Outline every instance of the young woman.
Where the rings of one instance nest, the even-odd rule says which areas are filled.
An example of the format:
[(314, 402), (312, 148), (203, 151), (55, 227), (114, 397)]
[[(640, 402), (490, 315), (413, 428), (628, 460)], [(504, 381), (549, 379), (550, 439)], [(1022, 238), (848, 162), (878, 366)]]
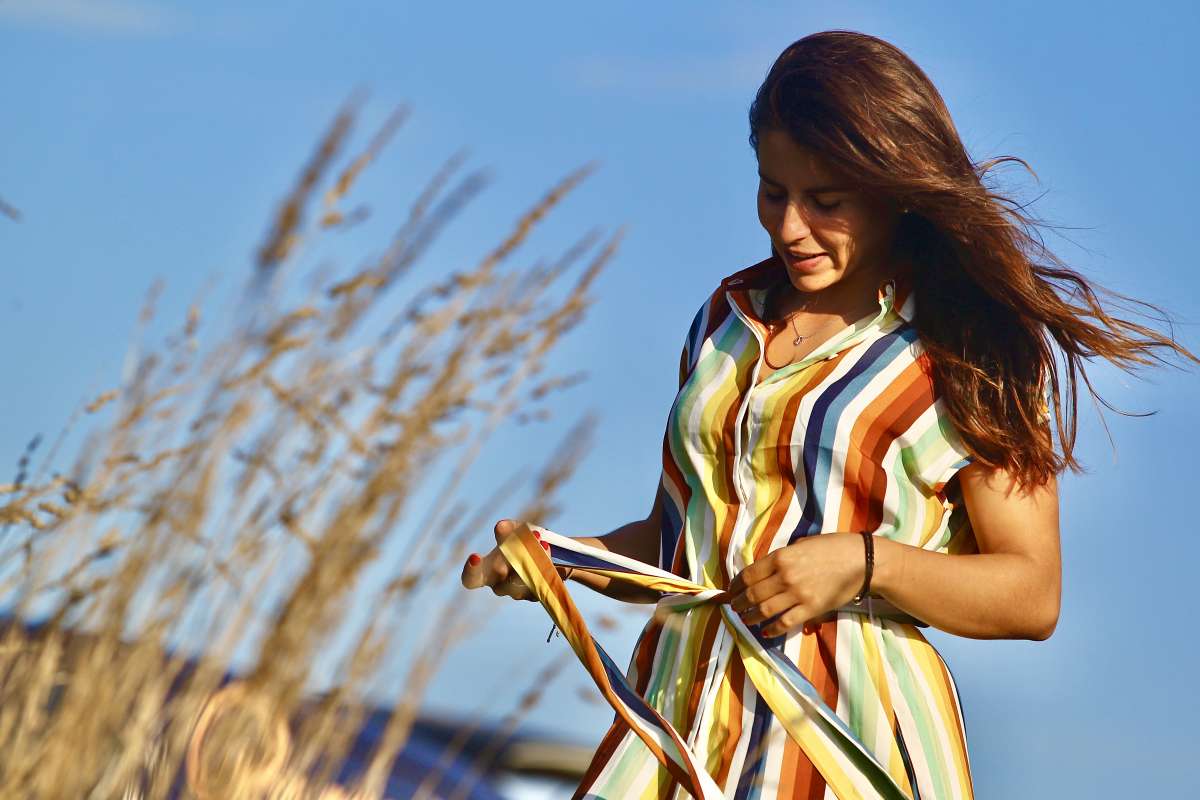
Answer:
[[(619, 716), (600, 744), (575, 798), (666, 798), (698, 793), (736, 798), (971, 798), (973, 791), (960, 701), (949, 669), (919, 630), (928, 625), (965, 637), (1044, 640), (1053, 633), (1059, 615), (1061, 578), (1056, 476), (1075, 462), (1075, 388), (1086, 360), (1100, 355), (1126, 369), (1161, 361), (1159, 351), (1196, 356), (1150, 328), (1111, 315), (1098, 301), (1097, 287), (1044, 250), (1022, 208), (984, 185), (989, 170), (1012, 156), (977, 165), (969, 158), (941, 96), (921, 69), (889, 42), (854, 32), (829, 30), (789, 45), (772, 67), (750, 109), (750, 140), (758, 160), (758, 213), (772, 244), (772, 256), (726, 277), (697, 310), (681, 353), (678, 393), (668, 417), (659, 490), (649, 515), (600, 537), (569, 539), (538, 529), (564, 575), (612, 597), (668, 605), (644, 628), (623, 683), (639, 697), (610, 693)], [(521, 579), (505, 539), (524, 526), (502, 519), (495, 528), (497, 548), (464, 564), (462, 583), (519, 599), (550, 597), (543, 578)], [(664, 602), (665, 571), (699, 602)], [(626, 580), (615, 564), (646, 579)], [(1067, 391), (1060, 397), (1059, 352)]]

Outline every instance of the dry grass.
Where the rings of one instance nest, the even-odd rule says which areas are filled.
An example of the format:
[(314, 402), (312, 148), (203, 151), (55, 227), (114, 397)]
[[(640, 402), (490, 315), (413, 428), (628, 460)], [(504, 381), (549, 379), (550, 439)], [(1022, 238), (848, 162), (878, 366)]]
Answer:
[[(459, 177), (462, 156), (451, 157), (422, 190), (384, 252), (353, 272), (327, 274), (321, 291), (303, 292), (295, 286), (296, 265), (314, 242), (364, 220), (364, 207), (343, 211), (359, 175), (377, 158), (407, 113), (395, 113), (359, 155), (343, 155), (359, 111), (357, 98), (339, 112), (272, 221), (227, 329), (203, 332), (199, 306), (161, 346), (134, 348), (123, 384), (86, 404), (38, 464), (33, 443), (13, 484), (0, 486), (1, 590), (10, 613), (47, 621), (36, 635), (11, 624), (0, 635), (0, 798), (165, 798), (182, 769), (187, 775), (186, 797), (381, 797), (390, 765), (409, 734), (429, 681), (470, 623), (463, 601), (439, 606), (430, 641), (413, 641), (439, 587), (455, 581), (468, 545), (489, 537), (498, 499), (511, 498), (517, 476), (488, 496), (461, 481), (499, 425), (542, 418), (541, 401), (577, 381), (578, 375), (543, 376), (545, 358), (590, 305), (589, 289), (619, 240), (589, 234), (555, 260), (525, 268), (507, 267), (536, 225), (591, 172), (589, 166), (570, 174), (517, 219), (508, 236), (471, 268), (441, 271), (438, 283), (415, 288), (404, 283), (444, 226), (486, 183), (479, 173)], [(358, 785), (334, 788), (329, 783), (362, 719), (362, 690), (393, 665), (388, 656), (399, 648), (420, 653), (402, 676), (388, 676), (403, 685), (381, 744)], [(534, 480), (531, 504), (499, 514), (544, 522), (555, 513), (553, 496), (583, 455), (593, 421), (584, 417)], [(339, 684), (312, 706), (307, 691), (315, 665), (336, 650)], [(53, 467), (69, 431), (81, 421), (91, 424), (78, 456), (61, 475)], [(363, 578), (384, 552), (397, 553), (397, 536), (403, 555), (374, 591)], [(354, 605), (374, 608), (369, 624), (348, 644), (338, 644)], [(217, 691), (238, 648), (254, 654), (244, 679)], [(413, 501), (439, 463), (448, 477), (423, 508)], [(169, 648), (182, 640), (202, 645), (203, 656), (193, 671)], [(153, 294), (142, 317), (147, 327), (155, 316)]]

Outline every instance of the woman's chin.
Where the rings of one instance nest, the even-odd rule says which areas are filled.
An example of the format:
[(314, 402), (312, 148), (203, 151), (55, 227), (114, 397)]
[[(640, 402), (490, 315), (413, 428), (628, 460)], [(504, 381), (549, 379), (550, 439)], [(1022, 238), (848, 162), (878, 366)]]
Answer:
[(833, 270), (825, 270), (816, 273), (800, 272), (789, 269), (788, 274), (789, 279), (794, 288), (802, 292), (811, 293), (818, 292), (838, 282), (839, 274)]

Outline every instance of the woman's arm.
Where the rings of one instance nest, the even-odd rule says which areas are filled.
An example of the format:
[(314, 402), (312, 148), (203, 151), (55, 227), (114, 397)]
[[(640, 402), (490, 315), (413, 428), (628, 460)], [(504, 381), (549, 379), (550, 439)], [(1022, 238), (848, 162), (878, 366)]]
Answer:
[[(599, 537), (572, 537), (575, 541), (650, 564), (657, 564), (662, 507), (662, 488), (660, 483), (650, 514), (644, 519), (629, 523)], [(579, 570), (570, 573), (571, 579), (607, 596), (627, 602), (652, 603), (659, 599), (660, 593), (643, 589)]]
[(934, 552), (877, 537), (871, 591), (887, 598), (897, 607), (941, 630), (971, 638), (1014, 638), (1045, 640), (1052, 634), (1058, 622), (1061, 594), (1061, 565), (1057, 484), (1054, 479), (1027, 494), (1019, 491), (1006, 471), (997, 470), (989, 474), (982, 465), (971, 464), (958, 471), (963, 496), (980, 553), (955, 555)]
[[(470, 589), (489, 587), (495, 594), (519, 600), (535, 600), (536, 596), (511, 567), (499, 544), (518, 527), (516, 520), (505, 519), (497, 522), (494, 530), (497, 544), (487, 555), (471, 554), (462, 569), (461, 581), (464, 587)], [(661, 483), (650, 514), (646, 519), (626, 524), (600, 537), (572, 537), (575, 541), (647, 563), (656, 564), (660, 533), (662, 490)], [(628, 602), (653, 603), (659, 599), (660, 593), (568, 567), (558, 567), (559, 573), (612, 598)]]
[[(969, 465), (958, 472), (963, 494), (980, 553), (942, 554), (875, 536), (875, 562), (870, 591), (884, 597), (894, 606), (946, 632), (973, 638), (1019, 638), (1041, 640), (1050, 637), (1058, 621), (1061, 582), (1057, 489), (1054, 479), (1030, 493), (1020, 493), (1003, 470), (987, 476), (982, 466)], [(799, 539), (751, 563), (730, 582), (731, 606), (747, 624), (760, 624), (762, 634), (774, 637), (821, 619), (825, 613), (850, 601), (862, 585), (865, 572), (862, 536), (853, 532), (832, 532)]]

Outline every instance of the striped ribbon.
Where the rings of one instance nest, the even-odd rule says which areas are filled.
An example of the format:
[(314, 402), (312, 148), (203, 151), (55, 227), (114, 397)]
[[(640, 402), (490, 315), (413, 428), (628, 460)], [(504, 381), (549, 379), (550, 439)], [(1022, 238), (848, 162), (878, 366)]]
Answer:
[[(570, 567), (663, 593), (655, 612), (680, 613), (704, 604), (715, 604), (735, 641), (748, 677), (797, 745), (805, 752), (839, 800), (858, 798), (883, 798), (887, 800), (912, 800), (912, 791), (907, 782), (902, 786), (821, 697), (817, 689), (779, 649), (766, 647), (730, 607), (730, 593), (697, 584), (642, 562), (584, 544), (541, 527), (523, 523), (499, 544), (506, 558), (548, 612), (619, 717), (642, 739), (656, 759), (698, 800), (718, 800), (725, 795), (678, 732), (629, 685), (624, 674), (592, 636), (555, 567)], [(533, 532), (551, 547), (548, 554)]]

